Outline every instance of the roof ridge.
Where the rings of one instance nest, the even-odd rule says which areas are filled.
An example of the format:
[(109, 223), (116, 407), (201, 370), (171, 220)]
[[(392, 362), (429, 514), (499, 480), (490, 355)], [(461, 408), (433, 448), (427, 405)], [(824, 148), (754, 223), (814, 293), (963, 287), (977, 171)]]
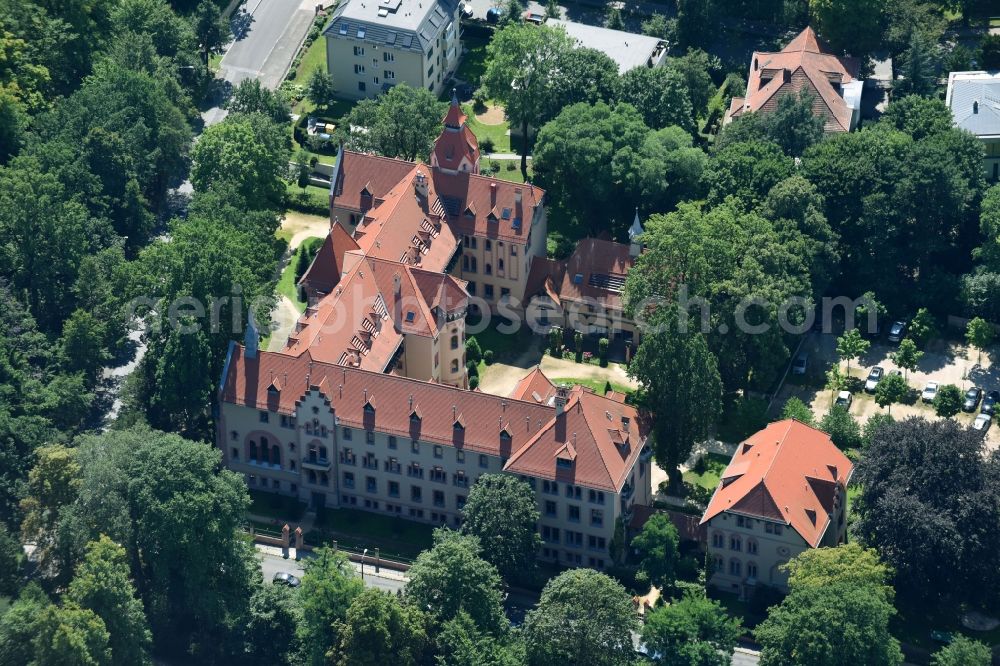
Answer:
[[(597, 449), (597, 454), (603, 465), (608, 478), (615, 487), (617, 487), (616, 479), (613, 478), (597, 436), (594, 432), (585, 410), (582, 405), (584, 392), (582, 390), (578, 396), (578, 401), (581, 406), (582, 414), (584, 422)], [(595, 394), (587, 394), (590, 395), (597, 395)]]

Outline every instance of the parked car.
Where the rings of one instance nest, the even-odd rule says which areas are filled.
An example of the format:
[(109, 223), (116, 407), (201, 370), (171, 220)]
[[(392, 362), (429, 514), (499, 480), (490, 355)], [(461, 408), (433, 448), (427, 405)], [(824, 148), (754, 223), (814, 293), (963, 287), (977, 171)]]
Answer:
[(486, 22), (492, 24), (496, 24), (500, 21), (503, 16), (503, 9), (498, 7), (492, 7), (486, 11)]
[(468, 19), (473, 17), (473, 10), (471, 4), (472, 3), (464, 2), (460, 5), (460, 13), (462, 18)]
[(273, 584), (280, 585), (284, 585), (293, 588), (300, 586), (300, 579), (292, 574), (285, 572), (276, 572), (272, 579)]
[(800, 354), (794, 359), (792, 366), (792, 375), (804, 375), (807, 369), (808, 359), (807, 354)]
[(526, 11), (523, 15), (523, 21), (533, 23), (539, 25), (545, 22), (545, 18), (544, 14), (530, 11)]
[(890, 327), (887, 337), (890, 342), (899, 343), (905, 335), (906, 323), (902, 321), (894, 321)]
[(851, 405), (853, 400), (853, 396), (850, 392), (845, 390), (846, 391), (840, 391), (835, 401), (835, 406), (843, 406), (848, 409)]
[(994, 415), (997, 408), (997, 404), (1000, 403), (1000, 391), (994, 390), (986, 394), (981, 405), (981, 412), (990, 415)]
[(983, 394), (983, 390), (978, 387), (973, 387), (966, 392), (963, 404), (963, 411), (968, 412), (973, 412), (976, 408)]
[(874, 393), (878, 384), (884, 376), (884, 369), (879, 366), (875, 366), (870, 371), (866, 381), (864, 389), (869, 393)]
[(992, 421), (992, 416), (989, 414), (981, 413), (976, 416), (972, 426), (976, 431), (984, 432), (989, 429)]
[(922, 402), (927, 403), (933, 402), (937, 394), (939, 386), (939, 383), (935, 381), (929, 381), (922, 390), (921, 397)]

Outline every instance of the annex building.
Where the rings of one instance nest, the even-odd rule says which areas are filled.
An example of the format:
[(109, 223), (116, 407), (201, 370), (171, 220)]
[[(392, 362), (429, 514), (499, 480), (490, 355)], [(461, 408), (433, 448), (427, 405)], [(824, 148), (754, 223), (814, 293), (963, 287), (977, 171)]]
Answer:
[(619, 303), (625, 273), (640, 251), (638, 218), (630, 246), (586, 238), (567, 262), (546, 260), (546, 220), (543, 189), (479, 175), (479, 146), (454, 98), (427, 165), (342, 150), (331, 183), (331, 230), (300, 283), (308, 297), (308, 307), (279, 351), (260, 351), (257, 332), (250, 326), (244, 345), (231, 344), (219, 386), (218, 444), (227, 467), (244, 475), (249, 487), (292, 496), (316, 506), (349, 507), (458, 527), (469, 489), (481, 474), (501, 472), (521, 476), (537, 493), (543, 558), (560, 564), (601, 568), (610, 563), (608, 551), (618, 519), (628, 526), (635, 505), (651, 504), (649, 423), (618, 394), (601, 395), (581, 386), (556, 386), (536, 368), (507, 397), (469, 390), (465, 351), (465, 318), (471, 310), (524, 315), (539, 299), (558, 304), (544, 309), (563, 322), (569, 307), (584, 303), (586, 332), (609, 331), (602, 308)]

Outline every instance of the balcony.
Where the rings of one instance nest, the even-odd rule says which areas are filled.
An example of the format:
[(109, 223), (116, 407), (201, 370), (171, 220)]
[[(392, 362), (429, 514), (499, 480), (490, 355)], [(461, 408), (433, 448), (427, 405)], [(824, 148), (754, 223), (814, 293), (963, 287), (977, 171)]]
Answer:
[(321, 470), (325, 471), (330, 470), (331, 462), (329, 458), (312, 455), (303, 458), (301, 461), (302, 468)]

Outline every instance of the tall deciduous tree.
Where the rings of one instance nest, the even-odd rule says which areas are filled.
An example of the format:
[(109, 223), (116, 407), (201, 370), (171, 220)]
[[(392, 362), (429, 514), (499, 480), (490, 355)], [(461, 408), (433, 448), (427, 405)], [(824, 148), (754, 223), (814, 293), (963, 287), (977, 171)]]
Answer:
[(487, 61), (482, 83), (492, 96), (503, 103), (507, 116), (519, 129), (522, 137), (521, 148), (521, 168), (523, 177), (527, 178), (527, 154), (529, 142), (529, 131), (532, 126), (538, 127), (548, 108), (550, 88), (556, 71), (555, 67), (564, 53), (572, 48), (572, 42), (564, 31), (546, 26), (526, 25), (522, 23), (510, 23), (496, 33), (487, 47)]
[(939, 387), (934, 399), (935, 415), (945, 418), (949, 418), (959, 413), (963, 400), (963, 395), (960, 389), (954, 384), (946, 384)]
[(977, 364), (981, 364), (981, 360), (982, 352), (988, 349), (995, 337), (995, 331), (992, 325), (980, 317), (976, 317), (968, 322), (966, 332), (966, 340), (968, 344), (976, 349), (978, 353)]
[(979, 641), (973, 640), (961, 635), (956, 635), (952, 641), (933, 655), (931, 662), (932, 666), (990, 666), (992, 662), (992, 654), (989, 646)]
[(675, 568), (680, 556), (678, 548), (680, 539), (678, 532), (666, 513), (656, 513), (644, 524), (642, 531), (632, 540), (632, 547), (638, 550), (641, 559), (640, 568), (648, 577), (652, 584), (662, 589), (670, 588), (674, 584)]
[(525, 662), (523, 646), (518, 635), (512, 632), (505, 643), (495, 637), (482, 632), (470, 616), (464, 611), (459, 611), (456, 617), (444, 623), (436, 637), (436, 665), (441, 666), (522, 666)]
[(424, 663), (425, 654), (428, 648), (427, 621), (420, 609), (413, 604), (400, 602), (395, 596), (374, 588), (366, 588), (353, 601), (339, 630), (340, 638), (339, 648), (331, 655), (340, 666), (381, 666), (388, 663), (411, 666)]
[(317, 68), (312, 71), (307, 82), (305, 92), (307, 99), (318, 107), (326, 107), (333, 99), (336, 91), (335, 90), (332, 78), (329, 73), (321, 68)]
[(536, 527), (539, 516), (535, 495), (528, 484), (512, 475), (488, 474), (480, 477), (472, 487), (463, 511), (462, 532), (479, 538), (484, 559), (493, 564), (507, 581), (530, 574), (534, 569), (536, 552), (541, 543)]
[(917, 343), (908, 337), (904, 339), (900, 342), (898, 350), (890, 355), (891, 358), (895, 364), (904, 370), (904, 379), (909, 371), (915, 370), (923, 356), (923, 352), (917, 349)]
[(793, 175), (794, 165), (793, 159), (785, 155), (777, 144), (769, 141), (756, 140), (726, 145), (716, 153), (707, 177), (710, 186), (709, 199), (712, 204), (719, 204), (732, 195), (747, 210), (753, 209), (761, 203), (771, 189), (780, 182)]
[(653, 657), (653, 662), (659, 666), (729, 666), (736, 642), (742, 632), (739, 620), (729, 617), (719, 602), (706, 598), (702, 593), (688, 592), (680, 600), (655, 608), (647, 617), (642, 629), (642, 638)]
[(69, 666), (80, 664), (99, 666), (112, 666), (112, 658), (108, 632), (100, 617), (91, 610), (82, 608), (70, 602), (62, 606), (50, 605), (45, 608), (37, 625), (38, 634), (34, 636), (34, 659), (31, 663), (59, 666)]
[(270, 118), (274, 123), (283, 124), (289, 122), (290, 114), (288, 104), (280, 93), (265, 88), (257, 78), (247, 78), (240, 82), (226, 103), (226, 108), (233, 114), (245, 114), (258, 113)]
[(809, 425), (813, 425), (814, 419), (811, 409), (800, 398), (793, 396), (788, 399), (783, 406), (781, 415), (782, 419), (795, 419), (801, 422)]
[(850, 369), (851, 361), (864, 357), (868, 352), (870, 348), (870, 342), (864, 339), (857, 328), (852, 328), (837, 338), (837, 352), (839, 357), (847, 362), (847, 373), (850, 374)]
[(307, 561), (299, 592), (303, 615), (299, 630), (299, 638), (306, 652), (309, 664), (320, 666), (327, 663), (327, 656), (339, 643), (342, 623), (347, 616), (348, 609), (364, 588), (362, 581), (357, 577), (346, 556), (327, 547), (315, 550), (315, 556)]
[(890, 373), (880, 381), (876, 387), (875, 394), (875, 401), (879, 406), (888, 408), (888, 413), (891, 413), (891, 405), (903, 401), (910, 390), (901, 374)]
[(819, 428), (828, 434), (835, 445), (842, 449), (856, 448), (861, 443), (861, 433), (860, 426), (845, 406), (835, 404), (825, 416), (820, 421)]
[(65, 598), (84, 609), (90, 610), (102, 620), (109, 636), (108, 642), (112, 656), (111, 663), (115, 666), (130, 666), (150, 663), (148, 651), (151, 645), (151, 636), (141, 601), (135, 595), (135, 590), (130, 579), (130, 571), (125, 549), (114, 542), (106, 536), (101, 536), (99, 540), (89, 543), (84, 560), (77, 569)]
[(7, 611), (0, 618), (0, 662), (7, 666), (19, 666), (32, 663), (34, 656), (34, 640), (40, 633), (42, 621), (51, 602), (37, 582), (32, 582), (23, 588), (17, 598)]
[(303, 620), (302, 606), (297, 591), (286, 586), (262, 583), (257, 586), (250, 600), (248, 621), (245, 629), (246, 647), (241, 662), (258, 666), (292, 666), (297, 663), (300, 646), (298, 642), (297, 631)]
[(386, 93), (377, 99), (355, 107), (350, 116), (350, 124), (365, 128), (364, 132), (351, 138), (352, 144), (389, 157), (397, 157), (410, 161), (427, 159), (434, 141), (441, 132), (446, 108), (431, 92), (421, 87), (415, 88), (405, 84), (394, 86)]
[(523, 630), (527, 649), (528, 663), (533, 665), (556, 664), (576, 664), (588, 666), (616, 666), (634, 663), (634, 652), (631, 633), (639, 628), (629, 595), (621, 585), (606, 575), (590, 569), (572, 569), (550, 580), (543, 590), (537, 607), (528, 613)]
[(809, 0), (809, 9), (811, 24), (824, 39), (836, 50), (862, 58), (866, 57), (879, 46), (883, 33), (885, 0)]
[(425, 609), (436, 622), (443, 623), (456, 617), (460, 611), (466, 611), (482, 632), (497, 636), (503, 635), (509, 625), (503, 611), (501, 588), (502, 582), (496, 568), (482, 558), (480, 544), (477, 538), (440, 528), (434, 532), (434, 547), (420, 554), (409, 571), (410, 581), (407, 586), (407, 593), (421, 609)]
[(894, 598), (894, 591), (891, 585), (892, 570), (881, 561), (876, 551), (852, 542), (832, 548), (821, 548), (804, 551), (787, 563), (785, 567), (788, 572), (788, 587), (792, 592), (808, 589), (820, 589), (826, 586), (841, 583), (856, 588), (864, 588), (882, 591), (886, 600), (892, 602)]
[(694, 111), (687, 80), (684, 74), (676, 69), (668, 67), (649, 68), (643, 67), (635, 67), (621, 76), (618, 100), (632, 105), (639, 111), (647, 125), (655, 130), (670, 126), (677, 126), (692, 134), (695, 132)]
[(232, 36), (229, 23), (221, 14), (218, 5), (210, 0), (203, 0), (196, 8), (193, 18), (193, 28), (206, 70), (208, 72), (209, 56), (216, 53), (221, 53), (225, 45)]

